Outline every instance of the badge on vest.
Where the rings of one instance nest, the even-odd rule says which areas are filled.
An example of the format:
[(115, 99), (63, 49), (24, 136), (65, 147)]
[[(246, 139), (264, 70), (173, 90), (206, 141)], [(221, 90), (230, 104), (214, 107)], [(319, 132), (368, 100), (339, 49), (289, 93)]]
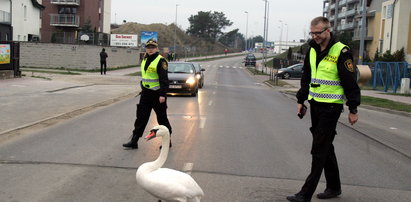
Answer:
[(329, 62), (336, 63), (337, 63), (338, 58), (336, 56), (328, 55), (323, 59)]
[(344, 64), (347, 70), (351, 72), (354, 72), (354, 66), (351, 59), (349, 59), (345, 61)]
[(148, 67), (147, 72), (150, 73), (156, 73), (156, 69), (151, 67)]

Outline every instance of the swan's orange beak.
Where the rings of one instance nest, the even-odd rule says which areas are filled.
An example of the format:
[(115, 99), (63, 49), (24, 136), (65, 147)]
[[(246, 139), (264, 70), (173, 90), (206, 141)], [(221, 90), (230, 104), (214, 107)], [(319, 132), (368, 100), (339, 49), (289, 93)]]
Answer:
[(152, 130), (151, 130), (149, 134), (144, 138), (148, 140), (147, 141), (152, 139), (156, 137), (156, 132), (159, 131), (154, 129)]

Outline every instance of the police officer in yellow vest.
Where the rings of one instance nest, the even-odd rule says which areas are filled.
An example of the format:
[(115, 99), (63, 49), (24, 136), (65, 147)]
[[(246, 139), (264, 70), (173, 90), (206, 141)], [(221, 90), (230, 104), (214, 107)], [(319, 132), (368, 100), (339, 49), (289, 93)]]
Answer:
[(317, 186), (323, 170), (325, 175), (326, 183), (326, 188), (324, 192), (317, 194), (317, 198), (322, 199), (326, 199), (336, 197), (341, 194), (341, 186), (337, 161), (334, 150), (333, 141), (336, 134), (336, 130), (337, 122), (343, 109), (343, 104), (345, 99), (349, 110), (348, 120), (351, 124), (355, 124), (358, 119), (357, 106), (360, 105), (360, 90), (356, 82), (356, 75), (351, 52), (349, 47), (338, 41), (330, 30), (330, 23), (328, 19), (324, 17), (318, 17), (311, 20), (310, 33), (312, 40), (308, 43), (311, 47), (308, 52), (304, 61), (303, 74), (301, 81), (301, 87), (296, 96), (298, 101), (297, 110), (300, 115), (304, 115), (304, 101), (307, 100), (310, 104), (310, 110), (312, 126), (309, 128), (313, 138), (311, 153), (312, 157), (311, 171), (301, 189), (297, 194), (287, 197), (288, 200), (297, 202), (310, 201), (314, 193)]
[[(127, 143), (123, 144), (123, 147), (134, 149), (138, 149), (138, 139), (142, 136), (149, 119), (152, 108), (155, 111), (158, 124), (166, 126), (169, 130), (171, 135), (172, 129), (167, 116), (167, 111), (166, 95), (169, 85), (168, 75), (167, 71), (168, 65), (166, 59), (161, 56), (158, 51), (158, 43), (153, 39), (149, 39), (146, 44), (146, 53), (141, 63), (141, 72), (142, 76), (141, 85), (141, 95), (139, 104), (137, 104), (137, 113), (131, 140)], [(171, 148), (171, 141), (170, 146)]]

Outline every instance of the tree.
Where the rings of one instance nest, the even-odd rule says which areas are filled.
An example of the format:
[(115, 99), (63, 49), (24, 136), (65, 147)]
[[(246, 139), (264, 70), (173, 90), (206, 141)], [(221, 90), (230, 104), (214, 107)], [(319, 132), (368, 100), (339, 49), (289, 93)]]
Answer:
[(243, 35), (240, 33), (238, 33), (239, 29), (236, 29), (226, 33), (219, 38), (218, 41), (227, 46), (231, 48), (237, 48), (241, 47), (241, 49), (244, 49), (245, 45), (244, 40), (245, 40)]
[(292, 49), (290, 46), (287, 53), (287, 59), (290, 60), (292, 59)]
[(191, 15), (189, 18), (190, 26), (187, 30), (187, 33), (196, 36), (212, 41), (216, 41), (223, 33), (222, 31), (225, 27), (230, 26), (234, 23), (230, 21), (229, 21), (222, 12), (218, 12), (214, 11), (212, 14), (211, 11), (206, 12), (202, 11), (199, 11), (197, 15)]

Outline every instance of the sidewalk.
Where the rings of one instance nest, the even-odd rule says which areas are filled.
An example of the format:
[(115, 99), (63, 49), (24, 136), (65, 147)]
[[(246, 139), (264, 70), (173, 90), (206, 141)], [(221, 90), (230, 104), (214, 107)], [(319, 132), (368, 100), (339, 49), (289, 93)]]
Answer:
[[(130, 68), (114, 71), (109, 71), (106, 76), (99, 73), (88, 73), (82, 72), (81, 75), (68, 75), (40, 73), (34, 72), (35, 79), (30, 72), (22, 72), (28, 76), (26, 77), (4, 80), (0, 80), (0, 107), (1, 111), (0, 124), (0, 139), (12, 134), (9, 133), (28, 133), (33, 131), (21, 131), (30, 126), (40, 125), (47, 126), (47, 122), (57, 119), (68, 119), (71, 113), (80, 114), (98, 107), (104, 106), (120, 100), (135, 96), (140, 90), (138, 78), (134, 76), (123, 76), (138, 71), (140, 68)], [(46, 81), (45, 77), (51, 79)]]

